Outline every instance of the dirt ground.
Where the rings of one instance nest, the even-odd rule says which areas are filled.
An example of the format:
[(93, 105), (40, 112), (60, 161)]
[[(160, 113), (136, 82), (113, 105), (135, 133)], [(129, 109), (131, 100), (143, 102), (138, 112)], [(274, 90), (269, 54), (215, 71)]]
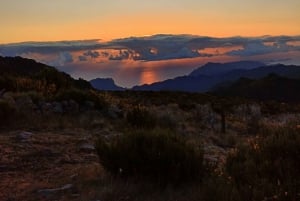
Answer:
[(0, 154), (1, 158), (0, 165), (0, 200), (5, 201), (36, 200), (81, 200), (81, 194), (77, 184), (79, 179), (94, 179), (100, 175), (101, 169), (93, 145), (94, 140), (88, 132), (83, 130), (77, 130), (73, 131), (47, 132), (25, 132), (26, 137), (22, 136), (25, 131), (18, 131), (4, 132), (0, 133)]

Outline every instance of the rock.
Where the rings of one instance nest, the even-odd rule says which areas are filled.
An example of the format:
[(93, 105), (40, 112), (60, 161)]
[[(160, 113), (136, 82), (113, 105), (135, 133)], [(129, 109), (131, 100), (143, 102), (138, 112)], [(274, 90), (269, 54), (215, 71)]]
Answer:
[(21, 142), (25, 142), (29, 141), (29, 140), (32, 136), (33, 134), (30, 132), (29, 132), (24, 131), (20, 133), (16, 136), (16, 140)]
[(63, 113), (64, 112), (63, 107), (63, 105), (62, 104), (58, 102), (54, 102), (52, 105), (53, 108), (52, 109), (54, 113)]
[(79, 146), (80, 151), (89, 152), (94, 152), (96, 150), (94, 145), (86, 143), (82, 144)]
[(211, 164), (217, 164), (218, 163), (218, 159), (216, 157), (210, 156), (204, 156), (204, 160), (205, 160)]
[(40, 102), (38, 107), (39, 107), (42, 112), (47, 112), (51, 111), (52, 105), (51, 103), (44, 102)]
[(38, 194), (45, 196), (49, 196), (60, 193), (64, 193), (65, 192), (73, 189), (73, 184), (67, 184), (59, 188), (49, 189), (42, 189), (38, 191)]

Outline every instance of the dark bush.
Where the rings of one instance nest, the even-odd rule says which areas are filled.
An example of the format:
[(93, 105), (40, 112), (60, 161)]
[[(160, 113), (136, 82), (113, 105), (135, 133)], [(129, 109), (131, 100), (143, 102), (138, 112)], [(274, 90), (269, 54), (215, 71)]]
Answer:
[(0, 127), (5, 126), (7, 126), (13, 122), (16, 116), (16, 114), (17, 112), (15, 107), (8, 102), (4, 101), (5, 100), (0, 100)]
[(239, 191), (242, 196), (243, 200), (263, 200), (267, 198), (276, 198), (279, 200), (300, 200), (300, 132), (296, 130), (288, 129), (276, 131), (276, 132), (270, 135), (264, 134), (266, 136), (253, 141), (250, 146), (243, 146), (238, 149), (236, 153), (229, 156), (227, 160), (226, 168), (229, 174), (233, 179), (236, 184)]
[(129, 134), (125, 134), (115, 139), (108, 143), (101, 139), (98, 140), (96, 146), (101, 163), (107, 171), (115, 175), (120, 175), (126, 177), (132, 177), (150, 180), (164, 184), (171, 183), (176, 184), (181, 182), (201, 179), (203, 168), (202, 164), (203, 160), (202, 150), (189, 145), (186, 142), (183, 138), (174, 135), (162, 130), (157, 130), (153, 131), (136, 131)]
[(134, 107), (131, 111), (128, 112), (126, 117), (127, 123), (133, 127), (138, 128), (142, 128), (151, 129), (155, 128), (155, 127), (157, 123), (157, 119), (155, 115), (150, 112), (145, 108), (140, 106), (136, 106), (138, 107)]
[(59, 92), (54, 99), (57, 101), (73, 100), (82, 105), (86, 104), (87, 101), (90, 101), (94, 103), (96, 108), (99, 109), (104, 109), (108, 107), (108, 104), (105, 99), (95, 92), (93, 91), (85, 90), (81, 90), (73, 88), (65, 90), (63, 90), (59, 91)]

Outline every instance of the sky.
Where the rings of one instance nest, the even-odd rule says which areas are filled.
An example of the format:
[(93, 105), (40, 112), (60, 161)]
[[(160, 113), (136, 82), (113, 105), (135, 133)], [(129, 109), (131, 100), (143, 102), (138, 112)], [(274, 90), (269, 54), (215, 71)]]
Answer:
[(20, 56), (48, 64), (68, 73), (75, 78), (83, 78), (89, 80), (95, 78), (113, 78), (120, 86), (129, 87), (141, 84), (150, 83), (185, 75), (208, 62), (224, 62), (244, 60), (252, 60), (261, 61), (267, 64), (279, 63), (300, 65), (300, 0), (294, 0), (163, 0), (142, 1), (136, 0), (0, 0), (0, 56)]
[(220, 37), (241, 35), (242, 36), (277, 35), (298, 35), (300, 32), (300, 0), (294, 0), (211, 0), (207, 1), (199, 0), (155, 0), (149, 1), (131, 0), (33, 0), (0, 0), (0, 23), (2, 27), (0, 34), (0, 43), (6, 43), (28, 41), (51, 41), (64, 40), (97, 39), (110, 40), (116, 38), (122, 38), (132, 36), (141, 36), (165, 33), (166, 34), (189, 34)]

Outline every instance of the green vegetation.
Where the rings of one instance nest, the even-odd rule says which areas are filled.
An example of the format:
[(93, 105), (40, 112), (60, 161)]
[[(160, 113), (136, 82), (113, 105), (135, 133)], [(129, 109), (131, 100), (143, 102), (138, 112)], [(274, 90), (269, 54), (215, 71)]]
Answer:
[(138, 106), (136, 107), (135, 107), (127, 113), (126, 119), (128, 124), (133, 127), (135, 128), (139, 128), (152, 129), (156, 127), (157, 121), (157, 120), (154, 114), (150, 113), (145, 107)]
[[(49, 179), (49, 187), (60, 186), (66, 183), (74, 184), (74, 191), (79, 194), (78, 200), (102, 200), (111, 201), (120, 200), (167, 201), (171, 200), (186, 201), (235, 201), (300, 200), (300, 102), (284, 102), (280, 99), (267, 101), (259, 95), (274, 97), (277, 80), (289, 84), (294, 90), (293, 83), (298, 85), (298, 81), (284, 79), (273, 75), (261, 80), (244, 80), (232, 89), (242, 90), (242, 95), (248, 91), (242, 86), (252, 89), (250, 95), (265, 101), (259, 101), (207, 94), (163, 91), (157, 92), (130, 91), (114, 92), (104, 92), (93, 90), (87, 81), (81, 79), (75, 80), (68, 75), (48, 66), (20, 58), (0, 58), (0, 112), (0, 129), (3, 133), (0, 137), (3, 162), (0, 167), (2, 173), (7, 174), (6, 181), (10, 180), (17, 171), (23, 175), (30, 176), (36, 181), (44, 180), (43, 174), (47, 171)], [(23, 192), (24, 186), (17, 175), (11, 183), (18, 192)], [(81, 180), (76, 176), (70, 180), (70, 175), (79, 175), (88, 165), (87, 174), (95, 173)], [(30, 138), (21, 142), (19, 134), (23, 130), (33, 132)], [(289, 91), (286, 86), (277, 91), (290, 100)], [(254, 90), (260, 86), (272, 89), (267, 94)], [(27, 150), (29, 155), (17, 155), (14, 149)], [(24, 175), (23, 160), (25, 156), (29, 164)], [(58, 183), (51, 183), (51, 177), (59, 176)], [(31, 190), (35, 199), (37, 186), (33, 186)], [(42, 163), (44, 168), (34, 168), (37, 163)], [(14, 189), (9, 186), (0, 183), (0, 187)], [(74, 200), (72, 196), (61, 200)], [(18, 197), (13, 200), (29, 200)], [(50, 142), (48, 136), (54, 137)], [(15, 192), (9, 192), (13, 197)], [(60, 173), (53, 173), (54, 169)], [(97, 175), (98, 170), (102, 176)]]
[(153, 180), (162, 184), (173, 183), (180, 183), (184, 181), (201, 180), (203, 172), (203, 159), (201, 147), (196, 148), (190, 145), (182, 138), (163, 130), (154, 130), (152, 131), (132, 131), (108, 142), (101, 138), (97, 142), (97, 151), (100, 160), (105, 169), (113, 174), (126, 177), (131, 176), (148, 180)]
[(33, 60), (17, 57), (13, 58), (9, 57), (0, 57), (0, 89), (5, 89), (9, 91), (19, 92), (34, 91), (41, 93), (46, 97), (52, 97), (56, 94), (62, 90), (73, 88), (84, 90), (88, 89), (92, 89), (90, 83), (82, 79), (76, 80), (69, 75), (63, 72), (58, 71), (53, 67), (48, 66), (44, 64), (38, 63)]
[(271, 74), (266, 77), (259, 79), (241, 78), (228, 87), (218, 88), (215, 93), (219, 95), (232, 96), (236, 96), (254, 99), (257, 100), (269, 101), (272, 100), (287, 102), (299, 102), (300, 96), (298, 92), (300, 89), (300, 79), (293, 79), (280, 76), (276, 74)]
[(298, 200), (300, 197), (299, 193), (300, 179), (300, 132), (294, 129), (285, 128), (276, 131), (273, 133), (263, 133), (266, 135), (254, 140), (248, 145), (239, 147), (236, 152), (228, 157), (226, 165), (226, 169), (233, 180), (241, 196), (242, 200), (263, 200), (275, 198), (279, 200)]

